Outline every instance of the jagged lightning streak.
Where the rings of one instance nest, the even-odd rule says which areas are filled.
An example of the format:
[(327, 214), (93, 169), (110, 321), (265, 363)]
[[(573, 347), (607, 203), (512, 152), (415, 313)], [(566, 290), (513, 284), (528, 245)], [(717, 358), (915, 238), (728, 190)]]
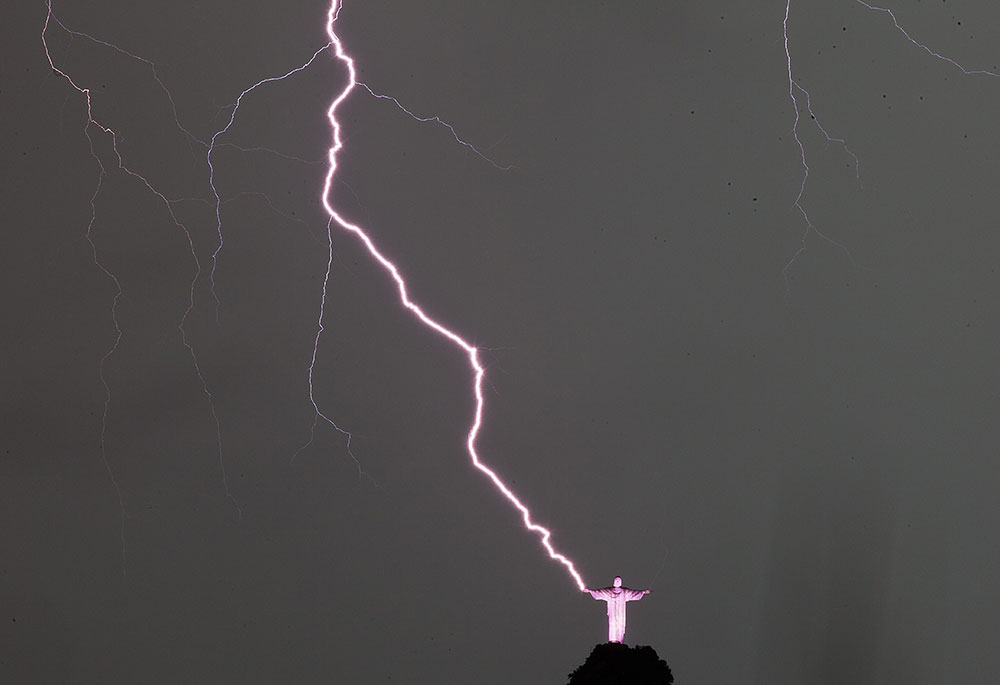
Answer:
[(898, 21), (893, 11), (887, 8), (872, 5), (862, 0), (856, 0), (854, 1), (870, 10), (887, 14), (891, 19), (896, 29), (910, 42), (924, 51), (931, 56), (948, 63), (959, 69), (964, 75), (982, 75), (996, 78), (1000, 78), (1000, 74), (989, 70), (981, 69), (968, 69), (957, 61), (951, 58), (936, 52), (926, 45), (913, 38), (910, 34)]
[(386, 100), (391, 102), (399, 109), (415, 120), (423, 123), (434, 122), (448, 129), (456, 142), (470, 150), (483, 159), (498, 169), (504, 171), (508, 171), (512, 169), (513, 165), (501, 165), (491, 158), (486, 155), (474, 146), (461, 138), (453, 126), (449, 123), (436, 116), (422, 117), (417, 115), (400, 103), (398, 99), (394, 97), (376, 92), (366, 84), (357, 80), (354, 84), (366, 90), (371, 95), (377, 99)]
[(807, 240), (810, 233), (814, 233), (827, 242), (843, 250), (853, 264), (857, 265), (849, 249), (816, 227), (802, 204), (802, 200), (810, 174), (805, 148), (799, 136), (798, 127), (800, 119), (799, 110), (799, 101), (795, 94), (797, 90), (806, 96), (806, 108), (819, 130), (825, 137), (828, 143), (833, 142), (839, 143), (854, 161), (856, 177), (860, 183), (860, 163), (858, 158), (849, 148), (844, 139), (831, 136), (823, 126), (813, 111), (809, 92), (793, 78), (792, 62), (789, 44), (788, 24), (791, 7), (791, 0), (786, 0), (786, 5), (783, 22), (783, 35), (787, 69), (788, 91), (793, 106), (794, 116), (792, 131), (793, 138), (800, 151), (800, 159), (803, 173), (799, 189), (792, 206), (798, 210), (807, 226), (800, 239), (800, 245), (782, 270), (782, 274), (786, 287), (786, 297), (790, 291), (788, 273), (793, 263), (807, 250)]
[[(218, 138), (228, 132), (235, 122), (238, 111), (245, 97), (262, 85), (274, 82), (282, 81), (309, 68), (321, 54), (333, 47), (332, 41), (315, 51), (306, 62), (282, 75), (263, 78), (242, 91), (234, 103), (230, 106), (232, 110), (228, 121), (225, 126), (214, 133), (208, 143), (199, 140), (182, 128), (189, 137), (207, 147), (206, 159), (209, 170), (209, 184), (215, 200), (216, 225), (218, 237), (218, 244), (211, 257), (212, 265), (209, 274), (210, 288), (216, 307), (216, 318), (218, 323), (221, 301), (217, 293), (215, 277), (218, 258), (224, 247), (221, 212), (222, 201), (215, 184), (215, 168), (212, 160), (213, 154), (218, 147), (228, 145), (242, 151), (263, 150), (284, 158), (302, 162), (308, 161), (261, 147), (243, 148), (234, 145), (217, 143)], [(418, 122), (426, 123), (433, 122), (449, 130), (455, 141), (468, 149), (498, 169), (508, 172), (513, 166), (502, 166), (482, 152), (475, 146), (461, 138), (453, 126), (437, 116), (422, 117), (415, 114), (394, 97), (378, 93), (364, 83), (353, 82), (363, 88), (375, 98), (392, 102), (396, 107)], [(327, 421), (350, 439), (350, 434), (338, 427), (328, 418), (324, 416)], [(176, 117), (176, 108), (171, 97), (170, 101)], [(157, 76), (157, 81), (166, 92), (165, 87)], [(153, 67), (155, 76), (155, 66), (147, 60), (142, 59)]]
[[(105, 373), (107, 361), (117, 350), (123, 334), (117, 317), (118, 305), (123, 292), (119, 279), (99, 258), (97, 247), (94, 241), (93, 230), (97, 217), (96, 203), (106, 177), (107, 172), (94, 147), (94, 143), (89, 131), (89, 120), (85, 130), (91, 154), (99, 168), (98, 179), (90, 199), (91, 214), (84, 236), (89, 246), (94, 264), (113, 284), (115, 289), (110, 312), (115, 334), (113, 341), (100, 359), (98, 366), (99, 379), (104, 391), (104, 396), (99, 435), (99, 453), (117, 497), (120, 517), (121, 563), (123, 575), (127, 575), (126, 540), (125, 535), (126, 511), (124, 497), (107, 455), (107, 428), (111, 402), (111, 391)], [(87, 92), (88, 120), (90, 119), (90, 99)]]
[(98, 259), (96, 245), (91, 237), (96, 215), (96, 200), (107, 172), (94, 147), (91, 127), (96, 127), (110, 138), (118, 169), (137, 180), (162, 203), (173, 223), (184, 235), (196, 270), (189, 289), (187, 306), (177, 325), (183, 346), (187, 349), (202, 391), (208, 402), (214, 424), (218, 455), (218, 460), (224, 492), (242, 519), (242, 509), (229, 488), (223, 453), (221, 427), (214, 400), (193, 347), (187, 338), (185, 324), (195, 305), (195, 289), (202, 270), (190, 231), (175, 215), (171, 201), (146, 178), (126, 165), (118, 147), (118, 133), (94, 118), (91, 90), (77, 84), (67, 72), (57, 67), (51, 55), (47, 38), (50, 23), (54, 23), (72, 36), (88, 39), (148, 65), (155, 79), (168, 98), (178, 127), (192, 140), (201, 142), (177, 121), (175, 103), (169, 91), (160, 79), (152, 62), (87, 34), (69, 29), (54, 15), (51, 0), (47, 0), (47, 12), (41, 35), (42, 43), (50, 68), (85, 98), (87, 119), (83, 128), (92, 154), (99, 168), (99, 177), (96, 189), (91, 199), (92, 215), (86, 231), (86, 237), (93, 253), (95, 265), (113, 281), (116, 291), (112, 304), (112, 318), (116, 332), (115, 340), (100, 361), (99, 370), (100, 378), (105, 390), (105, 400), (102, 415), (100, 448), (103, 460), (118, 496), (122, 518), (122, 537), (123, 573), (125, 572), (124, 555), (124, 539), (125, 515), (124, 498), (107, 459), (105, 438), (111, 398), (104, 371), (107, 362), (117, 349), (122, 333), (117, 316), (117, 306), (123, 291), (117, 277)]
[[(232, 128), (244, 98), (262, 85), (284, 80), (309, 68), (320, 56), (334, 46), (333, 40), (317, 49), (307, 61), (281, 75), (263, 78), (243, 90), (232, 105), (229, 119), (223, 127), (214, 133), (208, 143), (203, 143), (207, 148), (206, 159), (209, 170), (209, 183), (215, 202), (215, 213), (218, 244), (211, 257), (212, 265), (209, 273), (210, 289), (215, 302), (216, 320), (218, 324), (221, 302), (217, 290), (215, 276), (219, 256), (225, 245), (221, 210), (223, 202), (215, 183), (215, 166), (213, 162), (213, 154), (219, 147), (230, 146), (244, 152), (260, 150), (288, 159), (306, 163), (310, 161), (261, 147), (245, 148), (226, 143), (219, 143), (218, 139)], [(324, 329), (322, 323), (325, 312), (325, 295), (333, 259), (332, 242), (329, 242), (328, 264), (324, 275), (323, 288), (317, 332), (314, 342), (312, 358), (308, 371), (309, 399), (314, 411), (309, 440), (293, 454), (292, 459), (313, 443), (318, 422), (320, 418), (346, 438), (346, 450), (355, 464), (359, 474), (377, 484), (373, 477), (364, 471), (352, 448), (353, 435), (340, 426), (321, 410), (314, 396), (313, 374), (319, 341)], [(456, 142), (465, 147), (500, 170), (511, 170), (511, 166), (501, 166), (474, 146), (461, 138), (453, 126), (437, 116), (419, 117), (393, 97), (377, 93), (365, 84), (356, 83), (362, 86), (375, 98), (390, 101), (416, 121), (436, 123), (448, 129)], [(328, 239), (332, 237), (328, 226)]]
[[(427, 315), (409, 296), (407, 286), (396, 265), (383, 255), (363, 228), (345, 219), (331, 204), (330, 195), (337, 168), (337, 155), (342, 148), (341, 127), (336, 115), (337, 109), (358, 85), (354, 60), (345, 51), (343, 45), (334, 28), (342, 5), (341, 0), (333, 0), (328, 11), (326, 29), (337, 59), (342, 62), (348, 73), (347, 84), (331, 103), (327, 111), (332, 133), (332, 144), (328, 152), (329, 165), (322, 191), (322, 203), (330, 218), (327, 227), (332, 240), (332, 227), (334, 223), (357, 237), (376, 261), (380, 264), (396, 283), (401, 303), (417, 317), (420, 322), (462, 350), (468, 359), (473, 378), (473, 392), (475, 399), (474, 418), (467, 435), (466, 448), (472, 464), (488, 478), (496, 488), (521, 514), (525, 527), (538, 536), (542, 545), (550, 557), (563, 565), (581, 591), (586, 587), (573, 562), (554, 548), (551, 542), (551, 531), (533, 521), (529, 510), (495, 472), (480, 460), (475, 443), (483, 421), (484, 396), (482, 387), (485, 371), (479, 360), (478, 349), (455, 332)], [(328, 262), (322, 302), (325, 306), (325, 293), (330, 271), (330, 262)], [(321, 310), (317, 344), (322, 331), (322, 314)], [(315, 356), (315, 351), (309, 373), (311, 383)]]
[[(789, 48), (788, 23), (791, 4), (791, 0), (787, 0), (783, 24), (784, 44), (788, 74), (789, 94), (795, 113), (792, 129), (793, 137), (800, 151), (801, 164), (803, 168), (803, 176), (794, 204), (802, 216), (807, 227), (801, 239), (801, 245), (783, 269), (787, 292), (788, 278), (787, 273), (792, 264), (806, 249), (806, 240), (810, 232), (843, 249), (854, 262), (848, 249), (816, 228), (801, 203), (810, 172), (807, 162), (805, 148), (798, 135), (799, 113), (799, 103), (795, 94), (797, 90), (806, 96), (806, 110), (829, 142), (839, 142), (854, 161), (857, 176), (860, 182), (860, 164), (858, 158), (848, 147), (844, 139), (832, 137), (820, 123), (812, 108), (810, 93), (793, 78), (791, 55)], [(934, 58), (947, 63), (956, 68), (966, 76), (983, 76), (1000, 79), (1000, 73), (985, 69), (970, 69), (954, 59), (936, 51), (913, 37), (899, 21), (892, 9), (871, 4), (863, 0), (853, 0), (858, 4), (869, 10), (887, 15), (897, 30), (912, 44)]]

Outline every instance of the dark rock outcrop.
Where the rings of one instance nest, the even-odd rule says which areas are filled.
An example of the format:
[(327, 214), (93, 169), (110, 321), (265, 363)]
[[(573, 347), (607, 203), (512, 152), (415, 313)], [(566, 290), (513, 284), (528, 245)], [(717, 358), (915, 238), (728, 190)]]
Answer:
[(584, 663), (569, 675), (568, 685), (671, 685), (674, 681), (669, 667), (665, 661), (661, 659), (653, 648), (648, 646), (631, 647), (617, 643), (604, 643), (596, 646)]

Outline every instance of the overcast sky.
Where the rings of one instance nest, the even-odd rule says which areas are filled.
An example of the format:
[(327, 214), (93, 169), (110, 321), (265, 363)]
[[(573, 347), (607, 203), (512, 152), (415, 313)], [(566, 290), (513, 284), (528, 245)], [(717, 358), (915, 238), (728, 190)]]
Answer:
[[(984, 683), (998, 678), (998, 366), (996, 191), (1000, 170), (1000, 77), (967, 74), (908, 41), (887, 15), (853, 0), (792, 0), (787, 36), (809, 178), (796, 208), (803, 175), (783, 37), (784, 2), (500, 2), (369, 0), (346, 4), (337, 27), (361, 80), (422, 116), (438, 115), (508, 172), (487, 163), (434, 123), (421, 123), (357, 88), (339, 110), (345, 143), (331, 200), (396, 262), (425, 310), (482, 348), (488, 394), (479, 452), (521, 496), (593, 588), (622, 575), (627, 586), (656, 591), (630, 608), (626, 642), (653, 645), (681, 683)], [(319, 409), (354, 436), (351, 443), (322, 421), (307, 448), (314, 417), (307, 381), (328, 252), (322, 187), (330, 135), (325, 108), (346, 83), (346, 71), (325, 52), (305, 72), (250, 92), (213, 157), (225, 242), (215, 270), (218, 317), (207, 277), (219, 241), (204, 146), (223, 126), (244, 88), (302, 65), (326, 42), (324, 2), (193, 2), (55, 1), (62, 23), (152, 61), (177, 113), (147, 64), (51, 25), (47, 38), (55, 64), (93, 92), (93, 117), (116, 131), (123, 161), (164, 195), (192, 242), (145, 185), (119, 170), (107, 135), (89, 128), (104, 177), (85, 136), (86, 99), (49, 68), (41, 38), (46, 3), (33, 0), (6, 11), (0, 79), (4, 136), (2, 273), (6, 309), (1, 386), (0, 681), (68, 683), (560, 683), (606, 635), (604, 606), (581, 593), (464, 453), (474, 402), (467, 358), (401, 308), (393, 284), (352, 235), (337, 231), (313, 386)], [(992, 2), (895, 0), (891, 6), (911, 37), (971, 70), (1000, 71), (1000, 11)], [(182, 321), (214, 409), (179, 330)]]

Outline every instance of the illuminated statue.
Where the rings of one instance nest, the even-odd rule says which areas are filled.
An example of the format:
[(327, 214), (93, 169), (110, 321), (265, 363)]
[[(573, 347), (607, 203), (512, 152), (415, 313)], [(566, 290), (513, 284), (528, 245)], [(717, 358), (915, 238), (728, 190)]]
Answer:
[(607, 604), (607, 611), (609, 626), (609, 636), (608, 641), (619, 643), (623, 642), (626, 624), (626, 602), (639, 600), (646, 594), (651, 593), (649, 589), (639, 591), (623, 587), (621, 577), (615, 577), (613, 586), (596, 590), (588, 589), (582, 591), (588, 593), (595, 599), (604, 600)]

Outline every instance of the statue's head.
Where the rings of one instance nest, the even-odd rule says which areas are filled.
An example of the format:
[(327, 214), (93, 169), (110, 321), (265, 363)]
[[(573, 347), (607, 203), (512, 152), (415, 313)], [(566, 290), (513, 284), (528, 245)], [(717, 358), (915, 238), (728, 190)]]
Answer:
[(616, 576), (613, 583), (614, 587), (621, 587), (622, 585), (622, 581), (621, 577), (617, 576)]

